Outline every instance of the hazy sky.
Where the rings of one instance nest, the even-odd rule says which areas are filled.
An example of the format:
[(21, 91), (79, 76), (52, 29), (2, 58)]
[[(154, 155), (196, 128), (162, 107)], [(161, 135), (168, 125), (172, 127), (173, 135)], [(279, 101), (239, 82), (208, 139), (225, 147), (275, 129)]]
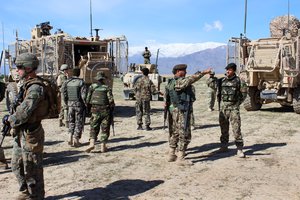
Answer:
[[(129, 42), (129, 47), (144, 46), (150, 44), (192, 43), (213, 42), (226, 43), (231, 36), (237, 36), (244, 31), (244, 13), (245, 7), (244, 0), (92, 0), (93, 28), (101, 28), (100, 35), (102, 37), (125, 35)], [(55, 32), (59, 28), (73, 36), (90, 36), (90, 0), (8, 0), (6, 1), (1, 1), (0, 12), (0, 20), (4, 28), (4, 36), (5, 46), (13, 41), (15, 37), (15, 31), (18, 30), (19, 38), (24, 39), (30, 39), (30, 31), (35, 25), (48, 20), (54, 28), (51, 32)], [(269, 36), (269, 23), (274, 17), (288, 14), (288, 0), (248, 0), (247, 31), (247, 36), (251, 39)], [(300, 18), (300, 0), (289, 0), (290, 8), (290, 14)], [(1, 31), (1, 45), (3, 42), (3, 31)]]

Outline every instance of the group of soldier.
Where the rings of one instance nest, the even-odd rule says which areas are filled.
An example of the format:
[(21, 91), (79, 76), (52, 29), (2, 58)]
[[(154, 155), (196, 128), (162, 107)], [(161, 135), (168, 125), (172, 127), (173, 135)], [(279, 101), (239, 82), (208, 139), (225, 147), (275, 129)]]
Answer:
[[(239, 78), (235, 73), (237, 67), (233, 62), (226, 66), (226, 76), (221, 79), (215, 79), (210, 68), (186, 77), (187, 65), (183, 64), (175, 65), (172, 70), (174, 77), (168, 80), (164, 93), (157, 90), (148, 76), (149, 71), (146, 67), (142, 69), (143, 76), (136, 81), (135, 86), (137, 130), (143, 130), (143, 114), (145, 118), (145, 129), (151, 132), (150, 109), (151, 94), (164, 94), (165, 109), (168, 113), (169, 147), (168, 161), (173, 162), (177, 160), (179, 164), (188, 165), (192, 164), (185, 159), (186, 151), (191, 140), (191, 122), (193, 103), (196, 99), (193, 84), (205, 75), (210, 74), (213, 81), (206, 82), (215, 92), (217, 84), (218, 96), (220, 101), (219, 116), (219, 122), (221, 127), (220, 152), (228, 151), (229, 133), (229, 123), (231, 124), (237, 150), (237, 156), (245, 157), (243, 150), (243, 140), (240, 128), (241, 124), (239, 112), (239, 107), (245, 97), (245, 91)], [(19, 76), (22, 81), (23, 95), (13, 114), (4, 116), (3, 123), (13, 128), (14, 143), (11, 163), (13, 172), (16, 176), (20, 187), (19, 199), (44, 199), (45, 194), (42, 162), (43, 158), (44, 132), (41, 121), (44, 117), (40, 115), (45, 112), (46, 91), (39, 82), (40, 78), (35, 74), (39, 63), (36, 56), (30, 53), (23, 53), (18, 56), (15, 62)], [(100, 140), (100, 152), (107, 152), (106, 144), (109, 138), (112, 115), (115, 105), (111, 88), (104, 83), (106, 78), (103, 72), (98, 72), (95, 78), (98, 81), (87, 88), (83, 79), (79, 78), (80, 68), (74, 68), (70, 77), (69, 74), (69, 67), (65, 64), (60, 67), (61, 72), (57, 81), (61, 95), (62, 104), (59, 122), (60, 126), (64, 125), (68, 127), (69, 138), (68, 142), (69, 146), (79, 147), (85, 121), (86, 108), (91, 111), (89, 145), (85, 152), (93, 152), (101, 127)], [(0, 148), (0, 156), (4, 157), (3, 150)], [(213, 110), (213, 105), (209, 104), (209, 109)]]

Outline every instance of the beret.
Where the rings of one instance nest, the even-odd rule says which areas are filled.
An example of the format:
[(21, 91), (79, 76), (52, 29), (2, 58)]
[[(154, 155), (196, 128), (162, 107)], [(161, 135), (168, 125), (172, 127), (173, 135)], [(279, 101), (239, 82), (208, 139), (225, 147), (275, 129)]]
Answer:
[(172, 71), (173, 73), (174, 74), (175, 74), (177, 70), (184, 70), (188, 67), (187, 66), (186, 64), (178, 64), (174, 66)]

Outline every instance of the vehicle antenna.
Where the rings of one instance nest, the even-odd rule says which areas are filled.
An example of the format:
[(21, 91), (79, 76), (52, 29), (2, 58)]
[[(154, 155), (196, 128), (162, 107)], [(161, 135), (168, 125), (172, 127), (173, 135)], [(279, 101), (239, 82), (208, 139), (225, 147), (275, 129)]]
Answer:
[(90, 36), (93, 37), (93, 36), (92, 29), (93, 31), (92, 24), (92, 0), (90, 0)]

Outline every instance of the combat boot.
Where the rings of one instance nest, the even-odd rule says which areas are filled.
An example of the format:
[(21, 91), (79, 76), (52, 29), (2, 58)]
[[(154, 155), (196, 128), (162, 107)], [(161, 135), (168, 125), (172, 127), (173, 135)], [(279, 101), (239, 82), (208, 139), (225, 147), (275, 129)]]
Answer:
[(153, 129), (149, 126), (151, 125), (146, 125), (146, 131), (149, 131)]
[(168, 158), (168, 162), (172, 162), (176, 161), (177, 157), (175, 153), (176, 148), (175, 150), (175, 148), (171, 148), (169, 149)]
[(68, 145), (73, 146), (73, 136), (74, 135), (70, 134), (68, 142)]
[(185, 159), (186, 154), (184, 150), (183, 151), (179, 151), (178, 154), (177, 164), (181, 166), (189, 166), (193, 165), (193, 163)]
[(89, 153), (93, 150), (95, 149), (95, 139), (90, 139), (90, 140), (89, 143), (90, 141), (89, 147), (85, 150), (88, 154)]
[(32, 199), (30, 196), (29, 192), (27, 191), (25, 192), (23, 192), (18, 195), (16, 199), (17, 200), (28, 200)]
[(79, 141), (79, 138), (75, 138), (74, 141), (74, 147), (78, 148), (79, 146), (80, 148), (81, 144)]
[(137, 130), (143, 130), (141, 123), (139, 126), (138, 124)]
[(242, 149), (242, 147), (237, 147), (237, 157), (241, 158), (245, 158), (245, 155)]
[(107, 147), (105, 142), (102, 142), (100, 145), (100, 149), (101, 153), (103, 153), (107, 152)]

